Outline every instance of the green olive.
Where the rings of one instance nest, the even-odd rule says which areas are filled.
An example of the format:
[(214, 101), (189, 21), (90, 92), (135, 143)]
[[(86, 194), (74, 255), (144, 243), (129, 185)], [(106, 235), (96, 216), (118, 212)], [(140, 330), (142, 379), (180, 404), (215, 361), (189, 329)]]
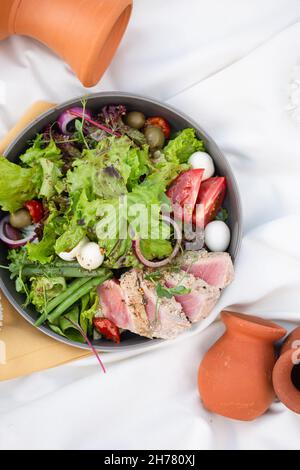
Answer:
[(160, 149), (164, 146), (165, 138), (164, 134), (161, 128), (159, 127), (151, 126), (147, 126), (144, 132), (145, 137), (148, 144), (151, 150), (155, 150)]
[(14, 227), (14, 228), (21, 229), (26, 227), (32, 224), (32, 220), (30, 215), (27, 209), (23, 208), (14, 213), (10, 214), (10, 218), (9, 219), (10, 225)]
[(145, 122), (145, 117), (143, 113), (138, 111), (133, 111), (126, 114), (126, 115), (124, 119), (125, 123), (126, 124), (131, 127), (135, 129), (140, 129), (144, 126)]

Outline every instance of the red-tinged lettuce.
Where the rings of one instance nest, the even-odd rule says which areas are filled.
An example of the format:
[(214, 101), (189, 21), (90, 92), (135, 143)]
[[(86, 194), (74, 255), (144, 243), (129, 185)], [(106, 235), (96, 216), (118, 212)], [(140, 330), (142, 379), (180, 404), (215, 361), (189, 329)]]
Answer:
[(72, 169), (68, 171), (67, 178), (67, 185), (73, 203), (74, 208), (83, 190), (85, 192), (90, 202), (96, 198), (108, 199), (125, 194), (138, 184), (140, 179), (148, 174), (150, 165), (149, 155), (147, 146), (140, 148), (134, 147), (131, 140), (126, 137), (117, 138), (113, 136), (105, 139), (98, 143), (96, 149), (83, 151), (83, 157), (75, 160)]

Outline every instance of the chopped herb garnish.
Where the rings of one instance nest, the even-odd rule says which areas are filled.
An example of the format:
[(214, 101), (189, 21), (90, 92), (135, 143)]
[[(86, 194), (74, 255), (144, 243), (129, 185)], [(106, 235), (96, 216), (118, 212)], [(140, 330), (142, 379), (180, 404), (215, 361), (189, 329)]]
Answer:
[(178, 285), (172, 288), (168, 288), (164, 286), (160, 283), (159, 282), (156, 286), (156, 292), (158, 297), (161, 298), (166, 298), (170, 299), (175, 295), (183, 295), (191, 293), (191, 289), (187, 288), (182, 285)]
[(158, 281), (161, 279), (163, 272), (161, 271), (157, 271), (149, 273), (144, 276), (145, 280), (149, 280), (153, 282)]

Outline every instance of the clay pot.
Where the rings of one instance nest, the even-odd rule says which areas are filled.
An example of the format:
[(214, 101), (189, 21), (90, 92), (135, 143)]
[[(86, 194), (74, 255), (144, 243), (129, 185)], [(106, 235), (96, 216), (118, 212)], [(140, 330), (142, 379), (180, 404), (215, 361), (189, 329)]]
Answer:
[(206, 354), (200, 366), (198, 378), (199, 390), (204, 405), (208, 410), (226, 417), (245, 421), (252, 420), (263, 414), (274, 400), (275, 394), (272, 384), (272, 371), (276, 360), (275, 356), (274, 343), (286, 334), (286, 330), (277, 324), (253, 316), (223, 311), (221, 317), (226, 326), (226, 330), (222, 337), (216, 342)]
[(7, 38), (10, 34), (9, 30), (10, 14), (13, 8), (13, 4), (16, 3), (15, 0), (3, 0), (1, 1), (0, 10), (0, 40)]
[[(297, 327), (287, 336), (282, 345), (280, 352), (280, 354), (282, 354), (288, 350), (292, 348), (295, 349), (299, 346), (300, 346), (300, 327)], [(294, 342), (297, 341), (297, 343)]]
[(288, 408), (296, 413), (300, 414), (300, 327), (298, 327), (289, 335), (283, 344), (280, 357), (277, 361), (273, 371), (273, 385), (278, 399)]
[(88, 87), (96, 85), (111, 61), (125, 31), (131, 14), (133, 0), (1, 0), (0, 7), (0, 40), (14, 34), (19, 34), (29, 36), (42, 42), (54, 51), (69, 64), (84, 86)]

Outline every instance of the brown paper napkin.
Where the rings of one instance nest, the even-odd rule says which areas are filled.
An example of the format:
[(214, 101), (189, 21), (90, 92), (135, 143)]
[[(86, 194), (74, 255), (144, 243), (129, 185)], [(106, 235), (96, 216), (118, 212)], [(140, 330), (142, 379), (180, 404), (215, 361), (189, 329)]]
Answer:
[[(45, 335), (27, 322), (10, 304), (0, 290), (1, 297), (0, 304), (0, 310), (2, 304), (3, 323), (1, 328), (1, 309), (0, 312), (0, 380), (5, 380), (12, 379), (69, 362), (73, 360), (89, 356), (90, 352), (62, 344)], [(52, 103), (40, 101), (30, 107), (13, 129), (0, 142), (0, 153), (2, 153), (9, 144), (22, 129), (39, 115), (54, 106)]]

